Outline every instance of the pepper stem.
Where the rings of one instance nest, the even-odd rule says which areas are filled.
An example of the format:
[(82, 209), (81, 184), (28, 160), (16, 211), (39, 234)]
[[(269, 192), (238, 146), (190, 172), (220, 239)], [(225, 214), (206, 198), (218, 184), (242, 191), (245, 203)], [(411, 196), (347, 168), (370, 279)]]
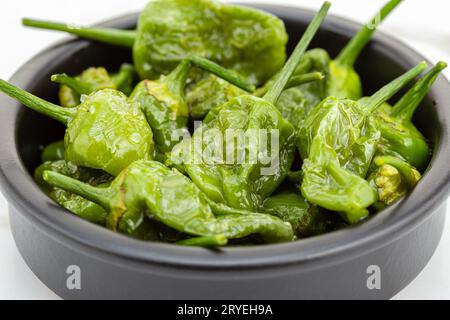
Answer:
[(4, 92), (4, 93), (20, 102), (24, 105), (40, 113), (50, 117), (66, 125), (72, 118), (77, 109), (73, 108), (64, 108), (55, 104), (51, 103), (33, 95), (5, 81), (0, 78), (0, 91)]
[(223, 235), (214, 235), (212, 236), (208, 236), (196, 237), (184, 240), (178, 241), (175, 244), (189, 246), (212, 247), (217, 247), (226, 245), (228, 241), (226, 237)]
[(121, 66), (118, 73), (113, 76), (113, 81), (119, 91), (123, 91), (123, 87), (127, 85), (128, 83), (132, 81), (135, 73), (135, 70), (132, 64), (125, 63), (121, 65)]
[(82, 81), (79, 80), (73, 77), (68, 76), (68, 75), (64, 73), (62, 74), (56, 74), (51, 76), (51, 81), (59, 84), (68, 86), (69, 87), (77, 93), (81, 95), (84, 94), (90, 94), (92, 91), (90, 86)]
[(263, 99), (275, 104), (288, 83), (298, 64), (301, 58), (324, 20), (331, 5), (327, 0), (322, 6), (309, 25), (307, 29), (300, 40), (289, 59), (284, 66), (281, 72), (278, 76), (274, 84), (264, 96)]
[(163, 80), (169, 88), (173, 93), (179, 96), (184, 96), (185, 87), (186, 85), (187, 79), (192, 67), (192, 62), (188, 59), (184, 59), (178, 64), (176, 68), (169, 73)]
[(402, 120), (406, 122), (411, 121), (412, 118), (415, 111), (428, 92), (440, 73), (447, 67), (447, 63), (443, 62), (440, 62), (434, 67), (415, 84), (395, 105), (392, 110), (391, 116)]
[(111, 193), (109, 188), (103, 188), (95, 187), (72, 178), (61, 174), (56, 172), (46, 170), (43, 173), (43, 178), (47, 183), (51, 185), (73, 193), (98, 204), (106, 210), (111, 210), (110, 201), (110, 193)]
[(211, 73), (248, 92), (252, 93), (255, 89), (255, 87), (245, 79), (234, 71), (224, 68), (218, 64), (212, 61), (202, 57), (193, 55), (188, 58), (192, 63), (193, 65)]
[(78, 26), (64, 23), (62, 23), (24, 18), (21, 23), (25, 26), (49, 30), (53, 30), (71, 33), (82, 38), (93, 40), (110, 44), (115, 45), (132, 48), (134, 44), (136, 36), (136, 31), (115, 29), (111, 28), (89, 27)]
[(371, 39), (378, 26), (403, 0), (391, 0), (366, 24), (362, 27), (360, 31), (353, 37), (344, 49), (343, 49), (334, 61), (340, 65), (351, 67), (354, 65), (357, 59), (361, 52), (367, 44)]
[(319, 72), (312, 72), (310, 73), (304, 74), (296, 76), (291, 77), (288, 82), (285, 89), (287, 89), (311, 82), (320, 81), (324, 79), (325, 77), (323, 73)]
[(401, 76), (394, 80), (390, 83), (380, 89), (380, 90), (370, 97), (362, 102), (361, 102), (364, 107), (369, 113), (373, 112), (385, 102), (405, 86), (412, 80), (427, 68), (427, 63), (423, 61), (415, 67)]
[(396, 168), (400, 173), (410, 188), (414, 187), (420, 179), (421, 176), (419, 172), (407, 162), (395, 157), (391, 156), (381, 156), (374, 159), (375, 164), (379, 167), (386, 164), (390, 165)]

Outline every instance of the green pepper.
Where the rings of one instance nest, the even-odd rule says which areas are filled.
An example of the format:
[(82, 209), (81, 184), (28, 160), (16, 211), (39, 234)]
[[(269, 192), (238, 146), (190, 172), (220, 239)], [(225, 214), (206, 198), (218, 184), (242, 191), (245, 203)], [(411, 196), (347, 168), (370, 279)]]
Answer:
[(294, 129), (290, 123), (284, 119), (274, 104), (287, 84), (301, 57), (326, 16), (330, 5), (327, 1), (313, 20), (278, 77), (263, 98), (256, 97), (252, 95), (243, 95), (233, 99), (226, 103), (211, 110), (204, 120), (202, 125), (194, 133), (191, 139), (186, 139), (174, 147), (168, 163), (187, 173), (193, 181), (209, 198), (218, 203), (224, 203), (235, 208), (241, 208), (253, 211), (258, 209), (262, 206), (264, 199), (272, 194), (285, 178), (291, 166), (295, 153), (295, 134)]
[(52, 161), (63, 160), (64, 158), (64, 142), (63, 140), (59, 140), (50, 144), (44, 148), (41, 154), (41, 162), (43, 163), (48, 161)]
[(182, 62), (169, 74), (156, 81), (146, 80), (142, 81), (135, 89), (130, 97), (130, 99), (139, 103), (153, 131), (156, 150), (160, 153), (164, 154), (171, 151), (174, 145), (184, 136), (189, 133), (187, 128), (189, 112), (184, 93), (187, 78), (193, 66), (195, 66), (207, 71), (211, 72), (245, 90), (252, 92), (254, 88), (253, 86), (233, 72), (225, 69), (207, 59), (196, 56), (191, 56)]
[(139, 159), (151, 159), (153, 155), (152, 131), (137, 103), (128, 99), (122, 92), (110, 89), (105, 89), (97, 91), (86, 97), (84, 101), (76, 108), (66, 108), (50, 103), (31, 94), (0, 79), (0, 90), (34, 110), (61, 122), (67, 126), (64, 140), (65, 150), (64, 159), (78, 165), (103, 170), (113, 175), (117, 175), (132, 162)]
[(47, 195), (56, 202), (79, 217), (94, 223), (101, 225), (105, 225), (107, 213), (102, 207), (77, 195), (58, 188), (52, 187), (43, 180), (42, 175), (44, 171), (49, 170), (60, 173), (96, 186), (107, 186), (112, 179), (111, 176), (101, 171), (77, 166), (75, 164), (62, 160), (57, 161), (49, 161), (45, 162), (36, 169), (34, 174), (34, 178), (36, 182)]
[(379, 145), (377, 154), (382, 155), (391, 155), (407, 161), (413, 166), (421, 170), (425, 169), (431, 154), (429, 146), (425, 138), (415, 126), (412, 122), (412, 118), (415, 111), (428, 92), (442, 70), (448, 66), (445, 62), (440, 62), (425, 75), (392, 107), (386, 104), (374, 114), (376, 123), (381, 133), (382, 140)]
[(307, 52), (301, 60), (294, 75), (299, 75), (316, 71), (326, 75), (326, 81), (307, 84), (286, 90), (281, 96), (276, 105), (287, 120), (288, 120), (298, 129), (311, 110), (324, 99), (330, 96), (338, 98), (346, 98), (354, 100), (358, 100), (362, 95), (362, 86), (359, 76), (354, 69), (354, 65), (361, 52), (370, 40), (377, 27), (402, 0), (392, 0), (387, 3), (371, 21), (363, 26), (360, 30), (340, 53), (335, 60), (331, 60), (327, 52), (322, 49), (314, 49)]
[(299, 131), (298, 140), (298, 147), (304, 160), (302, 168), (303, 172), (303, 178), (301, 189), (303, 196), (312, 203), (333, 211), (340, 212), (346, 221), (350, 223), (355, 223), (368, 216), (367, 208), (377, 201), (377, 193), (364, 179), (377, 149), (380, 138), (380, 134), (372, 115), (374, 111), (426, 68), (426, 63), (422, 62), (417, 66), (381, 89), (367, 100), (357, 102), (349, 99), (343, 99), (332, 97), (327, 98), (310, 112)]
[[(203, 119), (210, 110), (227, 102), (234, 98), (247, 93), (240, 88), (213, 75), (211, 75), (195, 83), (188, 88), (187, 91), (186, 97), (190, 112), (190, 116), (194, 119)], [(323, 80), (325, 76), (319, 72), (313, 72), (307, 74), (299, 75), (290, 78), (286, 88), (296, 87), (302, 84)], [(253, 94), (261, 98), (267, 92), (274, 81), (269, 81), (262, 87), (257, 89)]]
[(90, 94), (101, 89), (116, 89), (123, 92), (124, 94), (129, 95), (132, 89), (132, 83), (134, 75), (134, 67), (129, 64), (123, 64), (117, 74), (110, 76), (106, 69), (102, 67), (95, 68), (91, 67), (84, 71), (78, 76), (73, 78), (65, 74), (57, 74), (52, 76), (50, 80), (61, 84), (59, 95), (61, 106), (66, 107), (77, 107), (81, 102), (81, 96)]
[(379, 199), (377, 203), (374, 205), (375, 209), (380, 210), (394, 203), (405, 195), (415, 187), (421, 178), (420, 172), (405, 161), (392, 156), (379, 156), (374, 159), (374, 163), (377, 168), (370, 175), (368, 179), (369, 183), (377, 190)]
[(43, 176), (45, 181), (54, 186), (75, 193), (100, 205), (108, 212), (107, 225), (110, 229), (115, 230), (128, 234), (135, 231), (142, 223), (146, 216), (179, 231), (195, 236), (204, 237), (196, 241), (205, 243), (217, 241), (219, 245), (225, 244), (223, 239), (241, 238), (251, 234), (259, 234), (268, 242), (276, 242), (289, 241), (293, 239), (293, 231), (290, 225), (271, 215), (249, 212), (222, 207), (219, 213), (213, 212), (212, 202), (186, 177), (175, 169), (172, 170), (158, 162), (141, 160), (135, 162), (126, 169), (106, 188), (98, 188), (52, 171), (45, 171)]
[(343, 224), (338, 221), (333, 214), (329, 213), (315, 205), (310, 204), (307, 200), (293, 190), (285, 190), (264, 200), (264, 211), (278, 217), (282, 220), (291, 224), (298, 237), (303, 238), (318, 235), (338, 229)]
[(27, 26), (69, 32), (80, 37), (126, 47), (132, 48), (134, 61), (138, 73), (142, 79), (154, 79), (173, 70), (181, 60), (194, 54), (210, 59), (247, 77), (256, 85), (263, 83), (281, 68), (286, 58), (285, 47), (288, 39), (283, 22), (273, 15), (256, 9), (206, 0), (154, 0), (149, 2), (141, 13), (136, 31), (99, 28), (80, 27), (61, 23), (23, 19), (23, 24)]

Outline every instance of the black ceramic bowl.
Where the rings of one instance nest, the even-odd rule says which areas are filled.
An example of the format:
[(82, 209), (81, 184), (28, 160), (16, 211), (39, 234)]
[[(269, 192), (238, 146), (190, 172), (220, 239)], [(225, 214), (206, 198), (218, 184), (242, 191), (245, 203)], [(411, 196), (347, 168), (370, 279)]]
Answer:
[[(441, 77), (436, 83), (416, 115), (416, 123), (433, 145), (432, 161), (422, 181), (407, 198), (375, 216), (361, 225), (321, 236), (285, 244), (227, 248), (217, 251), (134, 240), (82, 220), (64, 210), (47, 198), (34, 182), (31, 174), (39, 161), (40, 147), (62, 136), (63, 128), (55, 122), (26, 109), (4, 95), (0, 95), (0, 169), (3, 192), (9, 201), (11, 226), (18, 249), (33, 272), (50, 288), (63, 298), (156, 298), (163, 299), (186, 298), (270, 299), (303, 298), (364, 298), (375, 299), (391, 297), (415, 278), (431, 257), (441, 237), (445, 216), (445, 203), (449, 189), (450, 173), (448, 166), (450, 159), (449, 131), (450, 125), (450, 84)], [(16, 73), (10, 81), (39, 96), (56, 101), (57, 86), (48, 82), (51, 74), (61, 72), (76, 74), (88, 66), (99, 65), (112, 69), (131, 59), (129, 50), (74, 39), (55, 45), (33, 58)], [(378, 33), (357, 64), (367, 95), (424, 59), (421, 55), (388, 36)], [(344, 19), (329, 16), (311, 46), (325, 48), (334, 56), (360, 26)], [(295, 44), (314, 14), (310, 11), (279, 6), (256, 5), (279, 16), (285, 21), (290, 36), (290, 44)], [(74, 289), (66, 284), (73, 265), (78, 266), (81, 272), (81, 290)], [(130, 15), (110, 21), (107, 26), (130, 28), (135, 26), (137, 15)], [(373, 288), (374, 278), (379, 276), (381, 288)]]

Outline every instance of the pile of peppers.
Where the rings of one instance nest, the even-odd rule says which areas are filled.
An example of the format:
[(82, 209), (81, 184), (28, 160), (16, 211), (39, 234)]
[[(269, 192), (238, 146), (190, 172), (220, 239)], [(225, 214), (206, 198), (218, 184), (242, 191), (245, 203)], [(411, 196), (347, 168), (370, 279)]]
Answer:
[[(365, 98), (361, 78), (353, 66), (376, 30), (376, 25), (383, 21), (403, 0), (390, 0), (354, 37), (333, 60), (323, 48), (308, 48), (332, 5), (326, 1), (310, 23), (288, 60), (286, 56), (287, 35), (283, 21), (269, 13), (256, 9), (210, 0), (151, 0), (141, 13), (136, 30), (72, 26), (68, 24), (30, 19), (22, 19), (25, 26), (69, 32), (81, 38), (131, 48), (134, 64), (124, 63), (117, 71), (94, 65), (77, 75), (55, 74), (49, 80), (60, 86), (58, 103), (46, 101), (0, 79), (0, 90), (29, 108), (66, 125), (65, 136), (42, 148), (41, 163), (34, 172), (35, 181), (51, 199), (78, 217), (136, 239), (205, 247), (287, 242), (329, 232), (359, 223), (403, 198), (418, 184), (429, 163), (431, 153), (430, 144), (413, 122), (413, 116), (435, 81), (447, 64), (441, 61), (417, 79), (428, 67), (424, 61)], [(391, 101), (400, 91), (404, 94), (396, 103)]]

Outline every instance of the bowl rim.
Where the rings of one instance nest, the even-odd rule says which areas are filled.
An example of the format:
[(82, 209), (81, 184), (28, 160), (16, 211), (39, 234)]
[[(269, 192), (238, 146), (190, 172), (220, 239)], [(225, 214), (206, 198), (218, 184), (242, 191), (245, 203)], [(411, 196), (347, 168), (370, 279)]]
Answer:
[[(216, 250), (179, 246), (165, 243), (145, 242), (122, 235), (80, 219), (57, 205), (44, 194), (34, 182), (20, 158), (18, 150), (18, 124), (25, 108), (10, 98), (0, 94), (0, 114), (2, 143), (0, 147), (0, 181), (3, 193), (8, 201), (9, 207), (13, 206), (16, 210), (60, 240), (94, 250), (118, 258), (130, 259), (139, 262), (197, 270), (243, 270), (300, 265), (305, 268), (318, 267), (352, 259), (391, 243), (412, 230), (427, 219), (445, 200), (450, 190), (450, 171), (446, 167), (450, 160), (450, 109), (437, 107), (450, 100), (450, 84), (444, 76), (440, 76), (429, 93), (435, 104), (438, 121), (440, 125), (440, 137), (435, 146), (429, 169), (413, 192), (404, 199), (357, 226), (294, 242), (246, 247), (227, 247)], [(32, 85), (32, 79), (50, 59), (56, 59), (61, 53), (70, 49), (75, 51), (88, 44), (85, 40), (69, 39), (60, 41), (43, 50), (28, 61), (11, 77), (10, 81), (29, 90)], [(406, 70), (426, 58), (400, 41), (378, 30), (372, 41), (374, 45), (385, 47), (391, 55), (400, 54), (403, 59), (402, 63)], [(290, 19), (310, 19), (315, 12), (300, 7), (262, 3), (245, 3), (242, 5), (261, 8)], [(350, 35), (362, 25), (345, 18), (329, 15), (324, 24), (325, 28)], [(136, 22), (137, 14), (128, 14), (103, 22), (101, 26), (127, 27)]]

